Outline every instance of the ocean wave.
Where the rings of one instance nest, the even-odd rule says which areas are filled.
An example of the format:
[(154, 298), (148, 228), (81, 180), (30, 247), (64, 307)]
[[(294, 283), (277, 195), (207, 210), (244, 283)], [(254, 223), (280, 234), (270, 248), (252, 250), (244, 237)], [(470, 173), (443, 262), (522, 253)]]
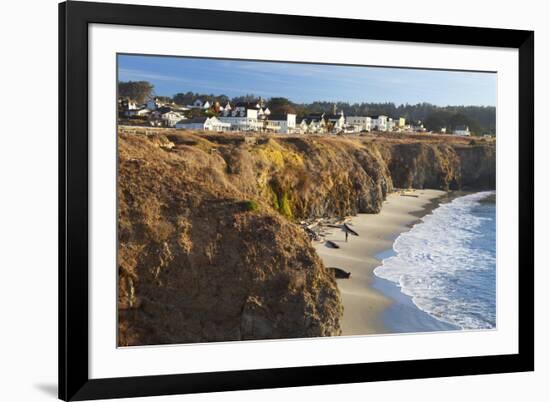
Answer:
[(375, 275), (398, 284), (403, 293), (411, 297), (416, 306), (439, 320), (456, 325), (464, 329), (485, 329), (494, 328), (496, 324), (496, 223), (494, 203), (483, 203), (479, 202), (495, 192), (481, 192), (457, 198), (451, 202), (440, 206), (409, 231), (402, 234), (395, 241), (393, 247), (395, 254), (383, 260), (382, 265), (374, 270)]

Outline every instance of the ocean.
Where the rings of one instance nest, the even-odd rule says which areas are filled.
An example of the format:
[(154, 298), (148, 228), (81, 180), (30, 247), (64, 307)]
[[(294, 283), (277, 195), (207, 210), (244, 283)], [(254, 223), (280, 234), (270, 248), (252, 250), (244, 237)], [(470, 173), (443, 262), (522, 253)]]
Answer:
[(496, 328), (496, 210), (494, 192), (479, 192), (455, 198), (452, 202), (442, 204), (427, 215), (409, 231), (398, 236), (393, 245), (393, 250), (382, 257), (382, 265), (373, 270), (376, 276), (375, 287), (396, 301), (387, 311), (384, 321), (389, 330), (396, 332), (411, 332), (462, 329), (469, 330)]

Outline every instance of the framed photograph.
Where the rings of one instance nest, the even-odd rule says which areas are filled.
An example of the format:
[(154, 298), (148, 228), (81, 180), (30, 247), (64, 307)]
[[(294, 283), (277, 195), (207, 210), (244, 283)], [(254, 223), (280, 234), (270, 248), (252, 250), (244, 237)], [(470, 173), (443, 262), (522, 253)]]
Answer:
[(534, 33), (527, 31), (68, 1), (59, 5), (59, 172), (59, 397), (65, 401), (526, 371), (534, 370), (534, 258), (533, 243)]

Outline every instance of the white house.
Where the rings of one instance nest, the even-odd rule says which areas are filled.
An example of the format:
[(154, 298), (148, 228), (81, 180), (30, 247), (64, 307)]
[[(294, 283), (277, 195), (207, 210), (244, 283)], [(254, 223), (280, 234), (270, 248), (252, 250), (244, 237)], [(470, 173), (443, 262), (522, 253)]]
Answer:
[(125, 115), (129, 117), (140, 116), (146, 116), (152, 111), (147, 108), (141, 108), (139, 109), (130, 109), (125, 111)]
[(470, 131), (468, 126), (462, 125), (461, 126), (457, 126), (453, 131), (454, 136), (455, 135), (466, 136), (470, 136)]
[(387, 131), (391, 132), (395, 130), (396, 126), (396, 123), (392, 118), (388, 118), (387, 120), (386, 127)]
[(359, 132), (362, 131), (370, 131), (371, 129), (371, 117), (365, 116), (346, 116), (345, 120), (347, 125), (351, 125), (357, 127)]
[(151, 112), (150, 120), (154, 125), (159, 126), (163, 126), (174, 127), (176, 123), (186, 118), (181, 111), (175, 110), (171, 107), (167, 106), (161, 106), (161, 107)]
[(308, 119), (304, 118), (297, 123), (296, 127), (301, 133), (305, 133), (304, 134), (309, 132), (309, 124)]
[(310, 122), (309, 127), (309, 131), (313, 133), (325, 133), (327, 129), (326, 125), (326, 121), (322, 118), (320, 119), (312, 119)]
[(184, 115), (180, 113), (173, 111), (168, 111), (160, 115), (160, 119), (163, 121), (165, 126), (171, 127), (175, 127), (177, 123), (181, 121), (186, 119)]
[(332, 131), (334, 132), (338, 132), (343, 131), (346, 122), (343, 110), (338, 114), (323, 114), (323, 119), (328, 123), (332, 124)]
[(254, 109), (250, 109), (240, 106), (236, 106), (230, 114), (226, 112), (221, 116), (219, 118), (220, 121), (230, 124), (231, 130), (238, 131), (261, 131), (264, 125), (262, 120), (258, 120), (258, 111)]
[(296, 114), (290, 114), (283, 115), (271, 115), (268, 120), (268, 125), (273, 127), (277, 127), (277, 132), (283, 134), (287, 134), (292, 133), (296, 131)]
[(201, 108), (203, 107), (203, 103), (201, 99), (197, 99), (190, 105), (188, 105), (192, 108)]
[(242, 103), (234, 105), (233, 109), (225, 110), (219, 118), (223, 122), (231, 124), (231, 130), (236, 131), (262, 131), (264, 127), (264, 124), (262, 120), (258, 120), (258, 110), (256, 109), (254, 104), (247, 104)]
[(225, 106), (219, 103), (220, 102), (215, 102), (214, 105), (214, 109), (213, 107), (214, 112), (216, 112), (222, 115), (225, 110)]
[(308, 116), (304, 119), (308, 125), (307, 132), (312, 133), (322, 133), (326, 132), (327, 128), (327, 122), (325, 119), (325, 113), (319, 114), (312, 114)]
[(268, 118), (271, 114), (271, 112), (268, 107), (264, 108), (261, 107), (257, 109), (258, 118), (260, 119), (264, 119)]
[(204, 103), (201, 99), (197, 99), (188, 107), (195, 109), (206, 109), (204, 110), (211, 108), (212, 105), (207, 99)]
[(179, 121), (175, 126), (176, 128), (181, 129), (197, 130), (212, 131), (228, 131), (232, 125), (222, 122), (213, 116), (214, 117), (201, 117)]
[(220, 116), (219, 120), (224, 123), (229, 124), (230, 129), (234, 131), (261, 131), (263, 128), (263, 121), (259, 120), (256, 118), (250, 118), (238, 116)]
[(126, 110), (134, 110), (139, 109), (137, 102), (129, 99), (123, 99), (121, 102), (122, 106), (126, 112)]
[(384, 132), (388, 130), (387, 124), (388, 122), (388, 117), (384, 115), (379, 115), (377, 118), (373, 117), (371, 119), (372, 130), (380, 131)]

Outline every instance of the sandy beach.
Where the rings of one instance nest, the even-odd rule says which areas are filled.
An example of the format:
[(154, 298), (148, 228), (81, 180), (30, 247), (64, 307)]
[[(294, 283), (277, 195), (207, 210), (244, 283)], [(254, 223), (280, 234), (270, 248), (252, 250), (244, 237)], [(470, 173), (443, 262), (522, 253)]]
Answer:
[(379, 214), (360, 214), (353, 218), (350, 226), (359, 233), (359, 237), (350, 235), (346, 243), (344, 231), (336, 228), (332, 229), (326, 239), (334, 242), (339, 245), (339, 249), (328, 248), (324, 243), (315, 243), (315, 248), (327, 267), (336, 267), (352, 273), (350, 279), (337, 279), (342, 296), (344, 307), (343, 326), (343, 335), (358, 335), (387, 333), (393, 331), (387, 328), (382, 317), (383, 312), (390, 308), (395, 302), (384, 294), (373, 287), (375, 278), (373, 271), (381, 262), (378, 258), (385, 252), (391, 249), (395, 238), (401, 233), (407, 230), (432, 208), (437, 205), (436, 201), (448, 193), (438, 190), (408, 190), (404, 196), (397, 192), (388, 195)]

